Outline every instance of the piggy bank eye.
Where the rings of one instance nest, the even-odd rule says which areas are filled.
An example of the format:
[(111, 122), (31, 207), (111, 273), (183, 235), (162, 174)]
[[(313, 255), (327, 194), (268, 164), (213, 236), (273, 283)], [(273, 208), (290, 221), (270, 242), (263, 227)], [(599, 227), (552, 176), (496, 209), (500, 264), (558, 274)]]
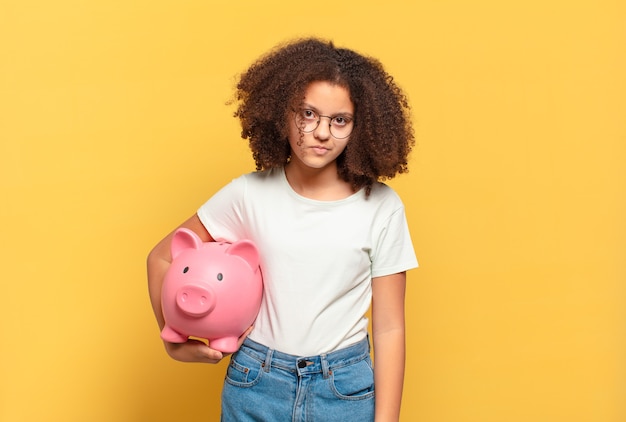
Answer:
[(188, 266), (183, 269), (183, 273), (187, 273), (189, 271), (189, 267)]
[(222, 273), (218, 273), (217, 275), (217, 279), (218, 281), (222, 281), (223, 279), (223, 275)]

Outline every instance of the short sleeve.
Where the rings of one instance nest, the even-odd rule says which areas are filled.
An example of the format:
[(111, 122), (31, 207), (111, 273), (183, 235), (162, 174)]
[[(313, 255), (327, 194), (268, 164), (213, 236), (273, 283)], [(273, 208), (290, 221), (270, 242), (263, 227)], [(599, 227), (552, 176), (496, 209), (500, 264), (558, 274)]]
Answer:
[(232, 242), (246, 237), (243, 212), (243, 205), (246, 189), (246, 181), (244, 175), (233, 180), (216, 193), (198, 209), (197, 214), (200, 220), (207, 230), (216, 241), (221, 241)]
[(415, 254), (403, 206), (400, 206), (384, 221), (378, 232), (372, 257), (372, 277), (377, 277), (389, 275), (409, 270), (418, 267), (418, 263)]

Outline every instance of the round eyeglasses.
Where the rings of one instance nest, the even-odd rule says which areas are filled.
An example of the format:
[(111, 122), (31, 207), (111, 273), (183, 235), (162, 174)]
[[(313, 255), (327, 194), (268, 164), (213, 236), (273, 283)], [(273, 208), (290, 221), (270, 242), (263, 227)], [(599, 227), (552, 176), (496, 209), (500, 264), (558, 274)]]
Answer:
[(343, 139), (349, 137), (354, 127), (354, 122), (352, 116), (346, 115), (324, 116), (311, 109), (300, 109), (295, 111), (295, 121), (299, 130), (305, 133), (310, 133), (316, 130), (321, 122), (321, 118), (325, 118), (329, 119), (329, 129), (332, 136), (337, 139)]

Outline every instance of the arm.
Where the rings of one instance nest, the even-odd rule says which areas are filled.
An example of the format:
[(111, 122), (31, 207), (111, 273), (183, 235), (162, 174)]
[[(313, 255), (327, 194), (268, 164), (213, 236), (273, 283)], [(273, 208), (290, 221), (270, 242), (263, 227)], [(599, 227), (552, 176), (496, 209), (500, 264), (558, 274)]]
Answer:
[(372, 331), (375, 363), (374, 368), (376, 394), (375, 403), (375, 422), (399, 421), (405, 368), (405, 323), (404, 314), (406, 273), (403, 272), (387, 276), (373, 278), (372, 283), (373, 292), (372, 307)]
[[(151, 303), (160, 330), (164, 327), (165, 323), (161, 303), (161, 290), (165, 274), (167, 271), (172, 260), (170, 249), (171, 242), (175, 229), (156, 245), (149, 254), (147, 259), (148, 281), (148, 286)], [(194, 362), (217, 363), (224, 357), (222, 353), (209, 347), (203, 342), (195, 340), (190, 340), (185, 343), (180, 344), (165, 342), (164, 345), (167, 352), (173, 359), (185, 362)], [(179, 226), (193, 230), (204, 242), (213, 241), (213, 239), (199, 219), (195, 214)], [(250, 329), (244, 333), (240, 339), (240, 344), (250, 331)]]

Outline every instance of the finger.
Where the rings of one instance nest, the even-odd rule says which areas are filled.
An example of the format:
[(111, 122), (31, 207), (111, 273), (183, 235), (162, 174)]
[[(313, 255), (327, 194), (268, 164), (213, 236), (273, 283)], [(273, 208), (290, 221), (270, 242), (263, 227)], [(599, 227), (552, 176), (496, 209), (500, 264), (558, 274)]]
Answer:
[(217, 350), (206, 347), (206, 349), (203, 349), (202, 354), (203, 352), (203, 358), (207, 360), (210, 363), (217, 363), (223, 359), (224, 355), (223, 353)]

